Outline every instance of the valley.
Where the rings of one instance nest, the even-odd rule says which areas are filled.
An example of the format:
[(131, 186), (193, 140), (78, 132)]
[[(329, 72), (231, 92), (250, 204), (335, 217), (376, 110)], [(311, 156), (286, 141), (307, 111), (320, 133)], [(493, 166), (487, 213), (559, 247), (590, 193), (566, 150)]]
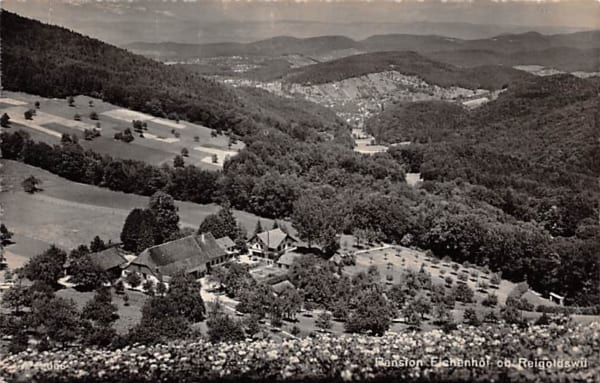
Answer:
[[(536, 32), (471, 39), (448, 36), (376, 35), (359, 40), (344, 36), (280, 37), (248, 43), (140, 42), (120, 48), (69, 29), (2, 10), (2, 90), (0, 96), (0, 268), (0, 364), (8, 365), (13, 383), (33, 376), (35, 382), (136, 382), (307, 381), (490, 381), (558, 383), (568, 379), (590, 383), (600, 370), (598, 326), (600, 311), (600, 234), (597, 178), (600, 173), (600, 92), (597, 31), (546, 35)], [(491, 369), (450, 369), (437, 365), (397, 369), (378, 364), (377, 359), (399, 360), (401, 354), (411, 358), (486, 359)], [(582, 370), (518, 368), (493, 362), (513, 357), (545, 360), (567, 358), (590, 361)], [(64, 370), (48, 371), (36, 368), (35, 360), (68, 362)]]

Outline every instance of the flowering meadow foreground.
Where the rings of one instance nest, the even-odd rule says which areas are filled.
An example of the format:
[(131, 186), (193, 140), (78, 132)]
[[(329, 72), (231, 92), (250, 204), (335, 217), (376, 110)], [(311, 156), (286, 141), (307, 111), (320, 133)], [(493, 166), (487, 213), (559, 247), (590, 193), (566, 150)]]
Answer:
[(388, 334), (382, 337), (355, 335), (333, 336), (325, 335), (281, 342), (264, 341), (212, 344), (208, 342), (176, 342), (166, 345), (128, 347), (118, 350), (76, 349), (46, 352), (26, 351), (16, 355), (7, 356), (0, 360), (0, 375), (8, 382), (144, 382), (255, 381), (399, 381), (403, 382), (442, 381), (462, 382), (473, 381), (522, 382), (597, 382), (600, 375), (600, 322), (584, 326), (566, 326), (553, 324), (548, 326), (532, 326), (525, 329), (506, 325), (475, 327), (462, 327), (447, 334), (440, 330), (397, 334)]

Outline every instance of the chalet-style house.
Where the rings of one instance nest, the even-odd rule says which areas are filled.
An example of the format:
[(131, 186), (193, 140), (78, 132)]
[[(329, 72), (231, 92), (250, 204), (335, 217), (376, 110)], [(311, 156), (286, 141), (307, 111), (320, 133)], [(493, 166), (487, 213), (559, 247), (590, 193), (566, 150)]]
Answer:
[(217, 244), (230, 255), (237, 255), (238, 251), (235, 243), (230, 237), (226, 236), (221, 238), (216, 239)]
[(248, 242), (248, 247), (251, 254), (257, 256), (272, 260), (276, 260), (284, 254), (297, 248), (298, 240), (281, 230), (280, 228), (270, 230), (255, 234)]
[(125, 267), (122, 276), (126, 276), (130, 273), (135, 272), (139, 274), (143, 282), (149, 280), (155, 283), (161, 282), (168, 284), (173, 275), (180, 271), (190, 274), (197, 278), (203, 277), (209, 272), (212, 266), (225, 262), (231, 257), (224, 249), (220, 247), (217, 241), (210, 232), (197, 235), (193, 235), (151, 247), (145, 250)]

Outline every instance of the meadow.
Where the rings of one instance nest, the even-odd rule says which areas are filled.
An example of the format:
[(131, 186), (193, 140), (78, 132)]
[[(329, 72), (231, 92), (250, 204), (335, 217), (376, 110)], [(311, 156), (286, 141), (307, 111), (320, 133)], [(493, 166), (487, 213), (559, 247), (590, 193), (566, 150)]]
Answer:
[[(102, 188), (69, 181), (41, 169), (14, 161), (2, 160), (3, 179), (0, 200), (4, 209), (3, 221), (15, 235), (15, 244), (6, 247), (7, 253), (16, 255), (15, 259), (19, 257), (30, 257), (38, 253), (44, 248), (52, 244), (68, 250), (81, 244), (88, 243), (97, 235), (106, 241), (120, 242), (120, 232), (125, 219), (131, 210), (137, 207), (143, 208), (148, 204), (149, 197), (117, 192)], [(217, 212), (221, 208), (215, 204), (206, 205), (177, 201), (181, 227), (197, 228), (206, 216)], [(259, 218), (265, 227), (272, 225), (272, 220), (241, 211), (234, 210), (234, 214), (240, 223), (251, 233)], [(31, 174), (43, 182), (40, 186), (43, 190), (34, 194), (24, 192), (20, 183)]]
[[(234, 156), (244, 145), (240, 140), (230, 145), (229, 137), (222, 135), (214, 136), (210, 128), (184, 121), (178, 121), (155, 117), (150, 115), (121, 108), (99, 99), (86, 96), (76, 96), (71, 107), (66, 99), (46, 98), (19, 92), (4, 92), (4, 97), (0, 99), (0, 113), (7, 113), (11, 117), (12, 127), (27, 131), (34, 139), (52, 144), (58, 144), (63, 133), (77, 136), (81, 145), (85, 148), (117, 158), (139, 160), (155, 165), (172, 162), (174, 157), (185, 147), (188, 151), (188, 156), (184, 158), (187, 163), (209, 170), (217, 170), (221, 168), (226, 156)], [(128, 144), (114, 139), (114, 134), (132, 127), (132, 120), (139, 120), (148, 125), (142, 136), (134, 132), (134, 141)], [(96, 128), (98, 122), (100, 126), (101, 136), (89, 141), (83, 139), (83, 130)], [(24, 118), (24, 112), (29, 109), (36, 109), (36, 114), (31, 121)], [(92, 111), (97, 114), (98, 120), (91, 119)], [(217, 162), (213, 161), (213, 154), (217, 154)], [(80, 121), (75, 120), (75, 115), (79, 115)], [(35, 108), (38, 101), (40, 108)]]

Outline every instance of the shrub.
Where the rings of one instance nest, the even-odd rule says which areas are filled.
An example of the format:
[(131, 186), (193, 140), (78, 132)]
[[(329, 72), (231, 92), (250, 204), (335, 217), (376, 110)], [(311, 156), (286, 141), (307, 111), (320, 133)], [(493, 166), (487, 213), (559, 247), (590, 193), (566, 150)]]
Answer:
[(551, 314), (560, 314), (569, 315), (573, 314), (582, 315), (600, 315), (600, 305), (597, 305), (585, 307), (563, 306), (556, 306), (538, 305), (535, 309), (536, 312), (539, 312)]
[(524, 319), (520, 310), (513, 306), (506, 306), (504, 310), (502, 312), (502, 319), (506, 322), (510, 324), (517, 324), (522, 325), (526, 323)]
[(506, 300), (506, 306), (511, 306), (516, 308), (520, 310), (529, 311), (533, 311), (534, 309), (534, 305), (525, 299), (523, 298), (518, 299), (509, 295)]
[(115, 285), (115, 293), (120, 295), (123, 294), (124, 294), (125, 290), (124, 288), (124, 284), (122, 280), (119, 280)]
[[(63, 383), (72, 382), (101, 382), (146, 383), (158, 381), (187, 383), (196, 382), (215, 383), (221, 381), (318, 381), (322, 382), (361, 381), (377, 381), (414, 383), (419, 382), (445, 382), (500, 381), (508, 383), (531, 383), (535, 382), (556, 383), (574, 380), (593, 381), (600, 358), (596, 350), (594, 340), (600, 330), (600, 324), (593, 323), (586, 326), (573, 327), (568, 334), (555, 331), (546, 326), (534, 326), (525, 331), (501, 324), (475, 328), (462, 327), (443, 332), (437, 330), (410, 334), (390, 334), (384, 337), (316, 335), (301, 339), (286, 339), (284, 348), (280, 342), (259, 342), (237, 341), (226, 345), (214, 344), (198, 339), (174, 341), (167, 345), (140, 346), (136, 345), (116, 350), (88, 350), (81, 348), (48, 351), (44, 354), (35, 351), (23, 353), (2, 359), (6, 381), (24, 381), (23, 376), (29, 377), (26, 381)], [(547, 360), (559, 360), (565, 357), (564, 350), (579, 349), (577, 358), (588, 359), (587, 366), (572, 372), (556, 366), (544, 367), (543, 375), (536, 369), (515, 370), (497, 366), (494, 362), (487, 368), (458, 367), (432, 367), (429, 362), (433, 357), (465, 360), (474, 358), (505, 359), (509, 349), (511, 359), (530, 358), (540, 351)], [(404, 358), (427, 361), (422, 367), (391, 367), (377, 364), (375, 359), (397, 354), (400, 348)], [(59, 372), (35, 364), (39, 359), (63, 367)], [(334, 360), (331, 355), (343, 355)]]
[(482, 301), (482, 305), (488, 307), (493, 307), (497, 305), (498, 303), (498, 298), (496, 294), (490, 293), (492, 294), (487, 294), (487, 295)]
[(141, 278), (137, 272), (130, 272), (126, 277), (126, 281), (131, 287), (135, 288), (139, 286), (142, 282)]
[(476, 311), (472, 308), (468, 308), (464, 310), (463, 318), (463, 322), (466, 324), (473, 326), (479, 326), (481, 323), (477, 315)]
[(453, 292), (453, 294), (456, 300), (465, 303), (469, 303), (473, 301), (474, 293), (472, 289), (468, 286), (465, 284), (460, 283), (455, 285)]
[(490, 283), (493, 285), (499, 285), (501, 282), (501, 278), (499, 274), (498, 273), (494, 273), (491, 277), (490, 279)]
[(145, 293), (151, 296), (153, 296), (155, 292), (154, 284), (151, 280), (147, 280), (143, 283), (142, 287)]
[(331, 316), (328, 312), (324, 311), (317, 317), (315, 323), (316, 327), (317, 327), (323, 330), (329, 330), (332, 326), (331, 320)]

